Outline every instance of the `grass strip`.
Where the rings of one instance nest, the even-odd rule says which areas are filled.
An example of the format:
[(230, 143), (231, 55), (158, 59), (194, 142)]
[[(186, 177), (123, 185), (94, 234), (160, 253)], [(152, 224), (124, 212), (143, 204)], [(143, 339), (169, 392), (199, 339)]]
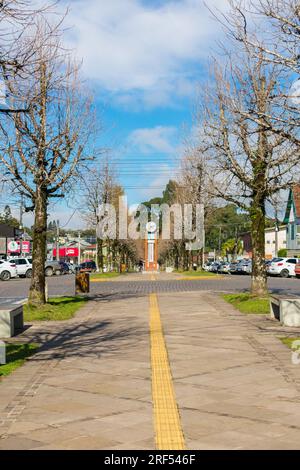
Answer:
[(231, 304), (236, 308), (242, 313), (249, 314), (270, 314), (269, 298), (264, 298), (256, 297), (248, 293), (240, 293), (238, 294), (226, 294), (222, 296), (224, 300)]
[(55, 298), (50, 298), (48, 302), (41, 307), (35, 307), (24, 304), (24, 319), (26, 322), (37, 321), (63, 321), (68, 320), (74, 317), (75, 313), (86, 303), (88, 299), (81, 297), (59, 297)]
[(19, 344), (15, 343), (16, 344), (6, 344), (6, 364), (0, 366), (0, 376), (7, 376), (13, 372), (17, 368), (23, 365), (27, 358), (35, 354), (39, 347), (36, 343), (23, 344)]

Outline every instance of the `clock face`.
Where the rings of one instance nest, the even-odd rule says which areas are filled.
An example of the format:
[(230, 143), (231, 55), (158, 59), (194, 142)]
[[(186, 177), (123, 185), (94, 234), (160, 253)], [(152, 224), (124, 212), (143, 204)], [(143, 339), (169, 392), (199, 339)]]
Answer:
[(148, 222), (146, 226), (146, 228), (149, 233), (153, 233), (155, 232), (157, 227), (156, 228), (156, 223), (154, 222)]

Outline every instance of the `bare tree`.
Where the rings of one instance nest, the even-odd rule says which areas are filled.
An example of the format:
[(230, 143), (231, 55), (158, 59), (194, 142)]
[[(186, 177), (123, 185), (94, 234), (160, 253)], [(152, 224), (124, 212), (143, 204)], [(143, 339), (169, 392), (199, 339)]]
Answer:
[(31, 73), (33, 64), (39, 61), (42, 44), (40, 32), (37, 26), (41, 21), (47, 24), (47, 35), (44, 29), (43, 39), (44, 43), (54, 36), (59, 34), (59, 28), (63, 20), (62, 15), (56, 23), (51, 22), (50, 17), (56, 2), (52, 2), (52, 5), (46, 4), (35, 8), (30, 0), (5, 0), (0, 3), (0, 67), (1, 99), (2, 103), (7, 97), (9, 102), (5, 106), (1, 106), (0, 113), (13, 113), (24, 112), (24, 107), (21, 99), (15, 101), (15, 97), (9, 94), (9, 90), (6, 88), (8, 81), (17, 76), (26, 80)]
[(294, 172), (299, 163), (300, 150), (297, 140), (287, 140), (286, 135), (291, 135), (293, 123), (289, 122), (288, 115), (289, 111), (284, 105), (285, 101), (282, 81), (281, 68), (265, 62), (265, 52), (244, 48), (244, 43), (239, 55), (235, 49), (235, 60), (230, 55), (227, 65), (214, 67), (214, 85), (206, 95), (206, 101), (203, 107), (203, 123), (205, 140), (206, 154), (218, 178), (214, 186), (216, 195), (238, 206), (251, 215), (253, 255), (252, 294), (263, 295), (267, 292), (267, 282), (264, 259), (265, 255), (265, 210), (266, 202), (274, 193), (289, 187), (294, 178)]
[(259, 52), (264, 52), (265, 60), (281, 66), (285, 66), (293, 72), (300, 73), (300, 6), (298, 0), (229, 0), (229, 4), (231, 8), (229, 15), (222, 15), (218, 15), (218, 20), (223, 23), (227, 31), (234, 39), (250, 46), (255, 50)]
[(11, 78), (8, 82), (10, 92), (15, 96), (21, 97), (29, 113), (16, 113), (7, 117), (2, 126), (2, 143), (0, 151), (0, 164), (12, 175), (15, 188), (31, 202), (26, 210), (34, 210), (33, 251), (33, 273), (28, 301), (33, 304), (45, 303), (45, 276), (44, 267), (46, 251), (47, 209), (50, 199), (64, 197), (73, 180), (78, 174), (80, 167), (87, 158), (89, 150), (89, 140), (94, 127), (91, 98), (83, 92), (77, 66), (68, 54), (64, 53), (58, 38), (53, 36), (50, 41), (48, 25), (41, 22), (38, 26), (37, 44), (38, 58), (32, 65), (31, 74), (26, 82), (18, 77)]
[[(114, 192), (117, 185), (114, 168), (108, 156), (103, 161), (89, 171), (87, 175), (83, 176), (83, 185), (82, 198), (84, 202), (83, 213), (86, 221), (91, 228), (95, 229), (97, 235), (97, 227), (100, 221), (98, 210), (101, 204), (105, 204), (112, 203), (114, 198)], [(96, 238), (97, 266), (102, 273), (104, 267), (103, 250), (103, 240), (98, 237)]]

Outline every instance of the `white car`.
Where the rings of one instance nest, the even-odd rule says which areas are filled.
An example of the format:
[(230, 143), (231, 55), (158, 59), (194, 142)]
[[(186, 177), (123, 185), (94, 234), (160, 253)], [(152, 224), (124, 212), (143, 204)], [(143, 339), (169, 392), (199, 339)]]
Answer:
[(267, 271), (269, 275), (275, 275), (287, 278), (291, 276), (295, 276), (295, 267), (298, 262), (298, 258), (274, 258), (267, 268)]
[(0, 278), (2, 281), (6, 281), (11, 279), (17, 277), (17, 271), (16, 266), (13, 261), (9, 262), (11, 261), (0, 260)]
[(19, 277), (23, 277), (30, 278), (32, 277), (32, 259), (24, 258), (14, 258), (16, 259), (12, 259), (11, 261), (16, 264), (17, 273)]

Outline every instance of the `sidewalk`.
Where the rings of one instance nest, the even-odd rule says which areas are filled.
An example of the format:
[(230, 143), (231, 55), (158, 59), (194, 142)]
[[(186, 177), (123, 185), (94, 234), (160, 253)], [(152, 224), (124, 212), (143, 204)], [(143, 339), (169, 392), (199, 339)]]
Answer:
[(166, 445), (161, 439), (168, 433), (169, 442), (190, 449), (300, 449), (300, 366), (291, 365), (291, 352), (276, 338), (281, 332), (272, 323), (256, 317), (239, 314), (215, 295), (203, 292), (174, 292), (150, 296), (110, 295), (98, 301), (89, 302), (71, 322), (35, 325), (24, 334), (25, 339), (41, 341), (44, 345), (41, 351), (13, 374), (0, 382), (0, 449), (154, 449), (159, 445)]

